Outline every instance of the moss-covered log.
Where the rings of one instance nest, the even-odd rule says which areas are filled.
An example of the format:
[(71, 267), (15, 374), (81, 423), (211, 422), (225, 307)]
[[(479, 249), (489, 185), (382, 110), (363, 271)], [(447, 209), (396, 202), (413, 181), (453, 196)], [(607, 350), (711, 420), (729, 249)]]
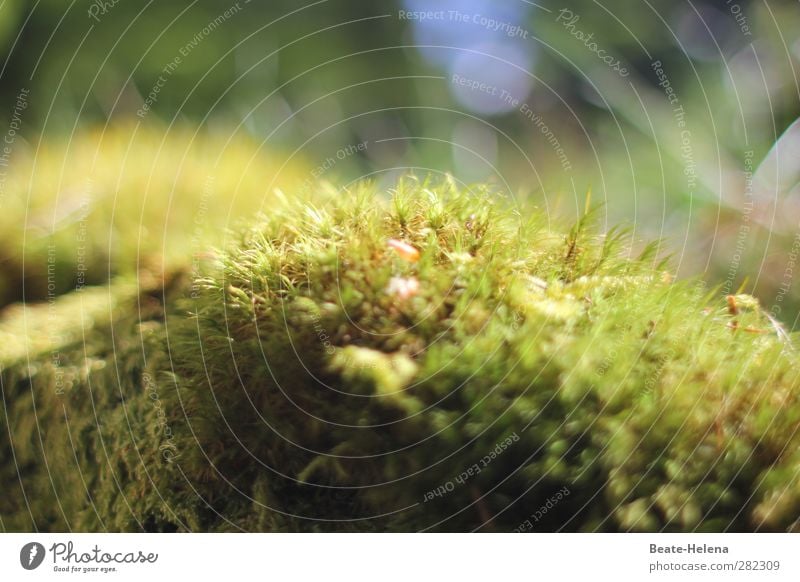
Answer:
[(0, 327), (3, 404), (2, 479), (7, 488), (0, 500), (0, 516), (5, 530), (425, 530), (539, 531), (698, 530), (792, 530), (800, 505), (800, 374), (791, 338), (747, 296), (723, 298), (694, 281), (673, 282), (650, 248), (634, 259), (624, 236), (595, 234), (586, 219), (565, 233), (554, 232), (541, 212), (517, 208), (487, 192), (403, 180), (389, 200), (365, 188), (307, 203), (280, 202), (226, 250), (207, 255), (202, 273), (173, 272), (157, 281), (125, 280), (64, 296), (51, 305), (7, 310)]

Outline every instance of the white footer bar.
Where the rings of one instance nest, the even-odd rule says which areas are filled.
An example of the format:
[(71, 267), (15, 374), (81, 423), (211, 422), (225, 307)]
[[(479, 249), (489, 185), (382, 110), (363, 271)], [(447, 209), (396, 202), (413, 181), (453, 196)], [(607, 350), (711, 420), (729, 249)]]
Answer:
[(787, 534), (418, 534), (5, 534), (0, 535), (0, 580), (43, 580), (56, 579), (121, 581), (193, 576), (212, 579), (217, 576), (237, 580), (256, 575), (265, 580), (322, 580), (326, 582), (455, 580), (464, 581), (590, 579), (600, 576), (620, 581), (717, 580), (800, 581), (800, 536)]

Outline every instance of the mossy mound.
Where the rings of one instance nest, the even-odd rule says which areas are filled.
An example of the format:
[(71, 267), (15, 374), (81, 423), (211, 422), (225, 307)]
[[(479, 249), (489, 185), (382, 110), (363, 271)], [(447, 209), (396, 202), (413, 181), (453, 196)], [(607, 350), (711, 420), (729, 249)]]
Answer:
[[(364, 187), (307, 203), (276, 201), (270, 213), (221, 253), (209, 254), (203, 273), (190, 281), (180, 274), (144, 285), (123, 282), (58, 301), (71, 314), (77, 301), (98, 313), (80, 335), (0, 352), (6, 416), (13, 442), (4, 451), (3, 483), (21, 483), (0, 502), (5, 529), (216, 530), (399, 530), (566, 531), (629, 530), (791, 530), (800, 505), (800, 374), (791, 339), (747, 296), (724, 300), (695, 282), (672, 282), (650, 249), (631, 259), (625, 236), (595, 234), (587, 218), (567, 232), (554, 232), (540, 211), (517, 208), (487, 191), (408, 180), (387, 200)], [(74, 329), (46, 306), (8, 314), (0, 335), (45, 316)]]
[(179, 125), (167, 129), (143, 124), (110, 128), (103, 131), (83, 131), (62, 140), (44, 141), (35, 148), (16, 147), (0, 193), (0, 308), (14, 301), (42, 301), (84, 286), (105, 284), (113, 277), (134, 275), (141, 271), (157, 272), (190, 263), (192, 253), (204, 251), (207, 245), (221, 245), (220, 232), (259, 211), (272, 189), (297, 186), (306, 175), (300, 162), (281, 162), (277, 154), (266, 155), (259, 143), (239, 135), (220, 135)]

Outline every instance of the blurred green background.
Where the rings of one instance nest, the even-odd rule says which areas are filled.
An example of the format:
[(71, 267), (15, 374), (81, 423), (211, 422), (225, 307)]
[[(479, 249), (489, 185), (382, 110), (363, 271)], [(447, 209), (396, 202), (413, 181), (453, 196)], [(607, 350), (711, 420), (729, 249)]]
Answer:
[(54, 139), (69, 140), (76, 132), (139, 124), (168, 133), (175, 127), (197, 127), (223, 144), (242, 135), (280, 162), (305, 165), (310, 179), (323, 178), (342, 185), (364, 176), (388, 185), (402, 173), (449, 173), (461, 182), (490, 181), (509, 197), (530, 198), (551, 215), (572, 220), (583, 210), (588, 190), (606, 228), (619, 223), (630, 225), (636, 241), (662, 238), (680, 277), (696, 273), (730, 293), (741, 287), (795, 329), (800, 298), (794, 277), (800, 244), (800, 128), (793, 125), (800, 112), (800, 3), (788, 0), (646, 1), (409, 0), (227, 1), (148, 2), (141, 0), (0, 0), (0, 117), (8, 146), (0, 171)]

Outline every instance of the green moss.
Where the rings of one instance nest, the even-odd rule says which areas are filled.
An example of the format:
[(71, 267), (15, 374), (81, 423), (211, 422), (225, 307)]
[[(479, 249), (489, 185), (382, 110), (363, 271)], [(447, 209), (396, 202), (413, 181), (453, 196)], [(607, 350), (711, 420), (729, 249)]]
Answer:
[[(99, 316), (85, 328), (89, 336), (58, 345), (63, 361), (53, 362), (51, 344), (2, 352), (5, 413), (33, 517), (19, 490), (0, 503), (5, 528), (79, 529), (304, 530), (775, 530), (791, 528), (800, 503), (798, 443), (800, 374), (791, 341), (747, 296), (728, 304), (696, 281), (673, 282), (649, 249), (632, 259), (625, 236), (596, 234), (588, 217), (569, 231), (555, 232), (540, 211), (514, 206), (487, 190), (405, 179), (388, 200), (362, 185), (352, 192), (319, 196), (311, 203), (280, 201), (226, 250), (209, 255), (202, 273), (189, 283), (176, 276), (165, 295), (120, 282), (94, 293)], [(56, 369), (75, 378), (64, 395), (54, 394)], [(7, 331), (36, 312), (29, 310), (9, 315), (0, 330)], [(4, 483), (16, 480), (14, 465), (5, 463)], [(143, 297), (151, 297), (150, 310), (139, 310)], [(33, 352), (34, 370), (21, 352)]]
[(104, 284), (112, 277), (152, 274), (189, 264), (193, 254), (204, 251), (207, 245), (220, 244), (224, 229), (259, 211), (269, 191), (301, 182), (302, 165), (293, 161), (282, 162), (276, 154), (266, 155), (258, 144), (240, 136), (223, 136), (179, 125), (167, 129), (146, 125), (117, 125), (105, 131), (82, 131), (65, 140), (47, 140), (30, 150), (17, 148), (0, 199), (0, 307), (23, 299), (27, 302), (46, 300), (83, 286)]

